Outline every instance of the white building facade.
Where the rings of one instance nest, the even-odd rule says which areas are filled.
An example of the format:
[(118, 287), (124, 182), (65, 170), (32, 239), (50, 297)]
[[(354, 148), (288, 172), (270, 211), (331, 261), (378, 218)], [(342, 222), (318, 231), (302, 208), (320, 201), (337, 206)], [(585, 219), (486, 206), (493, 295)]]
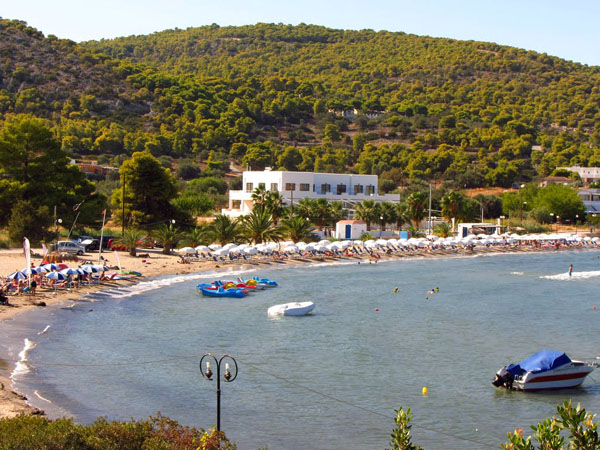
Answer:
[(578, 173), (583, 182), (586, 186), (592, 183), (598, 183), (600, 180), (600, 167), (589, 167), (573, 166), (571, 167), (559, 167), (556, 169), (564, 169), (569, 171)]
[(586, 214), (593, 214), (600, 213), (600, 189), (591, 189), (579, 189), (578, 194), (581, 198), (585, 207)]
[(234, 217), (245, 215), (251, 212), (253, 207), (252, 192), (257, 188), (262, 187), (269, 191), (280, 192), (285, 204), (292, 205), (305, 198), (315, 199), (324, 198), (330, 201), (343, 201), (345, 207), (352, 209), (355, 204), (369, 199), (379, 202), (384, 201), (399, 202), (400, 198), (399, 194), (378, 195), (378, 175), (368, 175), (275, 171), (267, 169), (263, 171), (243, 171), (243, 190), (230, 191), (228, 208), (222, 210), (222, 214)]

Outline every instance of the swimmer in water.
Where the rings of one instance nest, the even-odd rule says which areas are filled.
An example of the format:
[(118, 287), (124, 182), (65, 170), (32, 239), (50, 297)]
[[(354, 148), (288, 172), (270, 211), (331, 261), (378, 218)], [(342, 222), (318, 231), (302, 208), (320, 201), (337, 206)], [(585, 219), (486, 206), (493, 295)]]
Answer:
[(573, 267), (572, 263), (569, 267), (569, 274), (570, 278), (572, 275)]
[(399, 289), (398, 287), (395, 287), (393, 291), (394, 293), (398, 293)]

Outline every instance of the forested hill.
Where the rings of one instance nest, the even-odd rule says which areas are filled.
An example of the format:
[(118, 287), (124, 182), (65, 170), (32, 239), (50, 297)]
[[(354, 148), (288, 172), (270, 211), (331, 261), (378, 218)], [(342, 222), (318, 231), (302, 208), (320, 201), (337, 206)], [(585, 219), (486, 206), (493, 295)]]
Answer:
[[(216, 174), (227, 169), (230, 158), (258, 169), (266, 165), (294, 170), (373, 172), (400, 183), (409, 178), (453, 180), (462, 186), (503, 185), (551, 173), (556, 166), (572, 164), (600, 165), (600, 68), (581, 65), (547, 55), (488, 43), (423, 37), (401, 33), (335, 30), (313, 25), (293, 26), (266, 24), (238, 27), (209, 26), (76, 44), (43, 35), (19, 22), (1, 21), (0, 113), (27, 112), (53, 120), (64, 149), (76, 155), (112, 156), (147, 149), (157, 156), (194, 158)], [(356, 109), (356, 117), (341, 118), (341, 111)]]

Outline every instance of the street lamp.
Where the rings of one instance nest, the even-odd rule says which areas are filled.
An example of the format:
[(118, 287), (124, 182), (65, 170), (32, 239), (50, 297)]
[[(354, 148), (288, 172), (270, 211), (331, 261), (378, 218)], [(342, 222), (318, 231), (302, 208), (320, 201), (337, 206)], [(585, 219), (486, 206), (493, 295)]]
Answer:
[(558, 232), (559, 229), (560, 217), (558, 214), (556, 217), (557, 222), (556, 220), (556, 231)]
[(176, 222), (176, 220), (175, 219), (171, 219), (171, 221), (170, 221), (173, 226)]
[(525, 186), (525, 184), (521, 184), (520, 186), (519, 193), (520, 213), (520, 224), (522, 227), (523, 215), (523, 205), (527, 203), (522, 201), (522, 190)]
[(381, 238), (382, 233), (383, 229), (383, 223), (384, 217), (382, 216), (380, 216), (380, 233), (379, 237)]
[(578, 228), (578, 222), (579, 216), (580, 215), (576, 214), (575, 224), (576, 232), (576, 237), (578, 233), (577, 226)]
[(200, 371), (204, 379), (212, 381), (213, 373), (211, 369), (211, 365), (210, 358), (214, 361), (216, 368), (216, 374), (217, 406), (217, 431), (221, 431), (220, 412), (220, 396), (221, 392), (220, 388), (221, 372), (221, 365), (224, 360), (232, 360), (235, 369), (233, 375), (230, 369), (230, 365), (227, 361), (225, 364), (225, 372), (222, 378), (227, 382), (232, 382), (237, 378), (238, 372), (238, 366), (235, 358), (227, 354), (222, 355), (219, 359), (211, 353), (206, 353), (201, 357), (199, 364)]

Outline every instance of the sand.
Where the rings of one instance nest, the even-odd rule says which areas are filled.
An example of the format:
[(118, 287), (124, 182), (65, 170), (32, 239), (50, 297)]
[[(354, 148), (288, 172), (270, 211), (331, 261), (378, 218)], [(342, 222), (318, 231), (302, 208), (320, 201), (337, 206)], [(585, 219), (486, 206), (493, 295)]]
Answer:
[[(124, 252), (119, 252), (118, 256), (122, 269), (143, 273), (143, 277), (130, 280), (108, 281), (67, 291), (62, 290), (55, 294), (51, 289), (38, 289), (37, 296), (21, 295), (9, 296), (10, 306), (0, 305), (0, 323), (28, 310), (43, 307), (36, 304), (43, 301), (46, 305), (77, 299), (86, 293), (117, 286), (130, 285), (149, 277), (193, 273), (217, 269), (225, 266), (229, 268), (233, 266), (251, 264), (256, 266), (267, 265), (276, 263), (293, 265), (310, 263), (314, 261), (335, 261), (341, 257), (318, 256), (313, 258), (291, 258), (283, 261), (270, 259), (249, 261), (241, 264), (223, 263), (218, 264), (213, 261), (198, 261), (187, 264), (181, 264), (178, 255), (165, 255), (156, 250), (143, 250), (139, 253), (145, 256), (132, 257)], [(14, 362), (8, 362), (0, 359), (0, 417), (13, 417), (20, 414), (44, 414), (44, 412), (30, 406), (24, 396), (12, 390), (9, 376), (14, 367)], [(423, 250), (407, 253), (402, 252), (390, 255), (382, 254), (380, 260), (402, 257), (436, 257), (457, 254), (478, 254), (491, 252), (542, 251), (556, 251), (550, 247), (543, 248), (527, 246), (519, 247), (496, 248), (471, 250), (467, 249), (449, 250)], [(0, 250), (0, 278), (26, 267), (26, 261), (22, 250)], [(98, 253), (81, 256), (78, 261), (64, 262), (71, 267), (76, 267), (85, 261), (98, 262)], [(105, 265), (117, 266), (117, 258), (114, 252), (103, 253)], [(367, 255), (343, 257), (344, 259), (355, 258), (357, 262), (376, 263), (376, 259), (370, 260)], [(31, 262), (37, 266), (42, 262), (41, 257), (34, 257)], [(34, 253), (41, 254), (41, 249), (33, 249)], [(570, 248), (562, 246), (561, 252)]]

